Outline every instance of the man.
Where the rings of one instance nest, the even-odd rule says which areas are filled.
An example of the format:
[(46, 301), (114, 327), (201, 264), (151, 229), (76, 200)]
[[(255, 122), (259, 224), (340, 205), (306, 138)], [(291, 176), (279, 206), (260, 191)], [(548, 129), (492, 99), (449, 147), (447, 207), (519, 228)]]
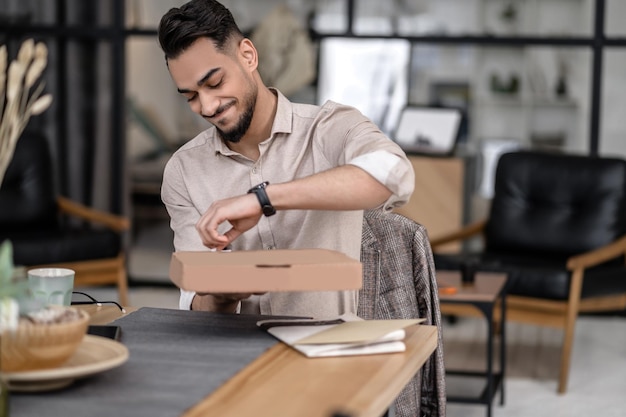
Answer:
[[(257, 51), (251, 41), (243, 36), (227, 8), (213, 0), (193, 0), (178, 8), (173, 8), (164, 15), (159, 25), (159, 41), (176, 88), (188, 101), (191, 109), (213, 125), (184, 145), (172, 156), (164, 171), (162, 198), (170, 216), (176, 251), (233, 249), (238, 250), (322, 248), (340, 251), (359, 260), (363, 209), (382, 207), (388, 210), (407, 201), (413, 191), (414, 177), (412, 167), (402, 150), (356, 109), (331, 102), (318, 106), (291, 103), (278, 91), (265, 86), (257, 70), (258, 60)], [(268, 293), (264, 294), (198, 294), (181, 290), (180, 307), (209, 311), (296, 315), (324, 318), (356, 311), (358, 293), (354, 291)]]

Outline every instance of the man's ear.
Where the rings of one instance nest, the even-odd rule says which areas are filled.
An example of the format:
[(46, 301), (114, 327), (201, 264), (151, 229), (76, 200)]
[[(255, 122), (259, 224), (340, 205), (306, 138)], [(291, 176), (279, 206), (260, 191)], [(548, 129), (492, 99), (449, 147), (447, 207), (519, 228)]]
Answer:
[(251, 40), (247, 38), (245, 38), (240, 41), (238, 51), (239, 51), (238, 55), (241, 62), (244, 66), (251, 71), (257, 70), (258, 64), (258, 54), (256, 49)]

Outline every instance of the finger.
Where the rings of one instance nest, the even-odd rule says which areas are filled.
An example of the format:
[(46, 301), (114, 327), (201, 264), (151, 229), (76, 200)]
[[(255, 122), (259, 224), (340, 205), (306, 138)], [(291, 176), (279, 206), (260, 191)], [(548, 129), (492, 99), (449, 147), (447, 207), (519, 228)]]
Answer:
[(207, 220), (204, 226), (205, 233), (206, 233), (209, 240), (217, 241), (218, 242), (223, 241), (223, 237), (218, 231), (218, 226), (227, 219), (221, 219), (215, 216), (207, 217)]
[(203, 244), (208, 247), (212, 244), (212, 240), (211, 240), (210, 236), (206, 230), (206, 226), (207, 218), (206, 220), (206, 215), (205, 213), (196, 224), (195, 227), (200, 237)]
[(207, 246), (211, 249), (214, 249), (218, 251), (222, 251), (223, 250), (228, 246), (230, 242), (228, 240), (225, 236), (218, 236), (218, 239), (211, 241), (210, 246)]
[(242, 231), (238, 230), (233, 227), (225, 233), (224, 233), (223, 237), (225, 237), (228, 243), (225, 246), (229, 243), (233, 241), (242, 234)]
[(217, 225), (213, 226), (212, 220), (214, 217), (208, 213), (211, 211), (207, 211), (200, 219), (196, 224), (196, 229), (201, 239), (202, 243), (206, 246), (211, 249), (222, 249), (229, 243), (228, 238), (219, 234), (217, 230)]

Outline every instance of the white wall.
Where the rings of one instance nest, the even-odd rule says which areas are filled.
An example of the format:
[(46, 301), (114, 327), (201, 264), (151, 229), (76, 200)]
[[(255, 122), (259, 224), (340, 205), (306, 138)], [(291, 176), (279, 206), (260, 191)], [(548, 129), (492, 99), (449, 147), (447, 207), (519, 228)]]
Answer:
[[(626, 112), (626, 59), (626, 48), (609, 48), (604, 56), (603, 81), (601, 111), (601, 132), (600, 153), (604, 155), (614, 155), (626, 157), (626, 122), (625, 118)], [(607, 8), (605, 24), (607, 35), (626, 38), (626, 28), (624, 24), (626, 13), (626, 2), (622, 0), (607, 0)]]

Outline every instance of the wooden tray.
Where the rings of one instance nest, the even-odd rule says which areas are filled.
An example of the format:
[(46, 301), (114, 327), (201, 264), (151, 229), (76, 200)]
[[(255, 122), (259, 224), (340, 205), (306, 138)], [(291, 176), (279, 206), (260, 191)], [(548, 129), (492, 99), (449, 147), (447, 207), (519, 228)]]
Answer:
[(72, 357), (59, 367), (45, 370), (4, 373), (2, 375), (11, 391), (33, 392), (59, 389), (70, 385), (74, 380), (112, 369), (126, 362), (129, 356), (128, 350), (123, 344), (107, 338), (90, 335), (85, 335), (81, 344)]

